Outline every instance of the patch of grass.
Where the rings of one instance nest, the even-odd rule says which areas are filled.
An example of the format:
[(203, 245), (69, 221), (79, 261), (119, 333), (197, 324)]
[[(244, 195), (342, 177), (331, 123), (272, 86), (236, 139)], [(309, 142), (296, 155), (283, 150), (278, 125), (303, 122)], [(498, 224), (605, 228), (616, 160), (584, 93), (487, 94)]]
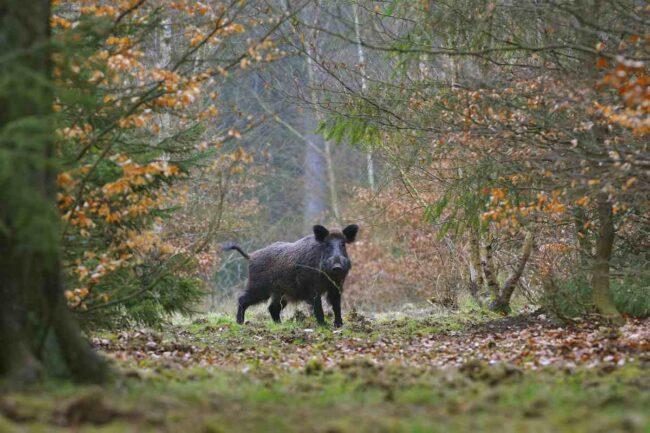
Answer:
[(214, 314), (208, 314), (193, 320), (188, 324), (186, 321), (176, 321), (180, 326), (184, 326), (189, 332), (199, 332), (205, 330), (211, 330), (215, 328), (225, 327), (234, 328), (240, 327), (233, 318), (224, 315), (212, 313)]
[[(494, 427), (503, 432), (532, 431), (573, 431), (577, 432), (616, 431), (644, 432), (649, 426), (646, 412), (650, 399), (645, 389), (649, 384), (640, 365), (631, 365), (608, 374), (592, 370), (581, 370), (569, 375), (559, 371), (528, 372), (514, 380), (492, 381), (482, 378), (473, 378), (462, 372), (435, 372), (395, 368), (373, 367), (359, 363), (331, 368), (280, 374), (258, 371), (247, 374), (241, 372), (213, 370), (208, 374), (194, 376), (188, 371), (173, 377), (153, 376), (146, 379), (128, 379), (99, 392), (96, 388), (64, 386), (53, 382), (37, 392), (10, 394), (2, 398), (3, 407), (20, 405), (21, 417), (0, 417), (0, 426), (5, 431), (66, 431), (70, 426), (81, 432), (100, 431), (140, 431), (229, 432), (280, 431), (287, 432), (318, 431), (358, 432), (362, 431), (435, 432), (493, 431)], [(70, 408), (89, 395), (94, 395), (92, 403), (103, 408), (99, 413), (76, 418), (70, 414)], [(109, 419), (104, 419), (100, 413), (109, 413)]]
[[(52, 381), (37, 389), (0, 395), (0, 432), (180, 432), (189, 433), (263, 432), (490, 432), (558, 432), (646, 432), (650, 427), (648, 415), (650, 379), (643, 358), (621, 367), (601, 363), (597, 368), (575, 367), (528, 370), (503, 363), (492, 365), (481, 359), (464, 360), (457, 368), (431, 368), (440, 343), (456, 344), (459, 356), (468, 356), (464, 343), (476, 343), (496, 352), (508, 342), (484, 343), (480, 334), (474, 341), (467, 341), (477, 324), (488, 322), (490, 334), (504, 329), (495, 325), (519, 322), (519, 318), (502, 319), (495, 324), (492, 315), (439, 314), (419, 319), (406, 318), (370, 320), (358, 312), (347, 315), (344, 329), (316, 327), (312, 319), (303, 317), (278, 324), (258, 318), (241, 327), (229, 317), (214, 315), (177, 322), (159, 332), (133, 332), (131, 337), (100, 335), (111, 341), (113, 353), (120, 353), (118, 368), (128, 372), (105, 388), (76, 386)], [(216, 355), (217, 363), (201, 364)], [(185, 355), (196, 358), (184, 364)]]

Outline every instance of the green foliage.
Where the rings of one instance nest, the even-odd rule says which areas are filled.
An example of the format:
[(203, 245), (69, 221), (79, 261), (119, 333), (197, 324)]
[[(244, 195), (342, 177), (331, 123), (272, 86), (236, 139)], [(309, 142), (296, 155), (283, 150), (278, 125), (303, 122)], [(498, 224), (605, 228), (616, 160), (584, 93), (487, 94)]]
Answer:
[[(189, 313), (203, 295), (202, 282), (183, 273), (196, 263), (190, 253), (175, 251), (155, 236), (171, 213), (165, 200), (167, 192), (210, 155), (196, 150), (195, 146), (203, 137), (206, 127), (199, 121), (180, 122), (172, 116), (172, 109), (159, 108), (151, 102), (165, 93), (161, 86), (145, 78), (137, 79), (127, 71), (118, 71), (107, 61), (117, 48), (109, 40), (137, 40), (138, 48), (146, 51), (151, 48), (162, 9), (153, 10), (149, 20), (133, 21), (132, 15), (126, 14), (118, 23), (109, 17), (99, 17), (89, 14), (75, 15), (62, 6), (54, 12), (75, 20), (75, 26), (54, 30), (57, 51), (54, 57), (56, 86), (54, 90), (57, 114), (55, 119), (57, 156), (64, 181), (59, 182), (59, 210), (63, 217), (63, 249), (64, 281), (69, 304), (85, 328), (132, 325), (136, 323), (156, 326), (173, 313)], [(144, 77), (155, 67), (145, 56), (140, 66)], [(107, 188), (114, 184), (122, 185), (113, 192)], [(167, 115), (166, 123), (159, 119)]]
[(363, 116), (352, 113), (346, 116), (338, 115), (333, 115), (326, 120), (320, 123), (317, 132), (324, 134), (325, 138), (340, 143), (345, 142), (352, 146), (359, 146), (367, 148), (371, 148), (380, 144), (381, 140), (379, 129), (373, 123), (363, 120)]
[[(77, 315), (83, 327), (89, 329), (111, 329), (128, 328), (138, 324), (158, 328), (170, 317), (174, 314), (188, 315), (195, 312), (194, 308), (203, 299), (206, 294), (201, 280), (163, 273), (155, 282), (143, 277), (138, 278), (128, 270), (124, 269), (114, 273), (107, 279), (105, 284), (110, 285), (110, 291), (115, 292), (112, 287), (119, 286), (120, 290), (116, 292), (115, 302), (100, 306), (95, 310), (79, 311)], [(146, 272), (145, 268), (135, 271), (139, 274)], [(161, 274), (157, 269), (155, 274)], [(103, 287), (97, 287), (100, 292)]]
[[(367, 57), (375, 62), (368, 74), (369, 89), (364, 88), (362, 99), (352, 85), (325, 129), (331, 137), (362, 136), (367, 123), (374, 124), (384, 141), (375, 143), (377, 152), (393, 172), (438, 237), (472, 241), (472, 277), (481, 272), (479, 247), (490, 245), (498, 252), (491, 273), (504, 277), (504, 256), (513, 264), (513, 246), (522, 232), (536, 234), (532, 263), (539, 252), (554, 250), (568, 260), (578, 243), (585, 257), (594, 255), (596, 242), (586, 242), (608, 225), (595, 215), (596, 203), (612, 204), (618, 220), (616, 231), (627, 232), (628, 242), (615, 243), (611, 267), (635, 273), (645, 267), (628, 264), (630, 257), (623, 252), (634, 239), (647, 238), (639, 228), (647, 218), (647, 201), (642, 195), (647, 189), (647, 173), (633, 171), (635, 156), (647, 151), (646, 113), (636, 107), (644, 101), (642, 86), (637, 86), (638, 96), (624, 96), (632, 88), (627, 81), (647, 81), (647, 64), (637, 60), (647, 54), (648, 41), (640, 42), (648, 27), (639, 18), (634, 1), (624, 1), (629, 15), (605, 2), (568, 2), (548, 4), (530, 0), (497, 3), (480, 0), (443, 0), (432, 3), (394, 0), (377, 7), (371, 18), (384, 25), (365, 30)], [(617, 302), (630, 314), (645, 315), (641, 298), (647, 285), (612, 272)], [(563, 287), (558, 295), (574, 314), (583, 299), (588, 282)], [(576, 225), (571, 213), (577, 208), (591, 211), (590, 217)], [(605, 312), (608, 296), (606, 288), (595, 291), (599, 308)], [(600, 29), (599, 33), (574, 23), (589, 15), (595, 17), (589, 25)], [(572, 277), (570, 268), (555, 268), (562, 278)], [(604, 253), (608, 238), (601, 235), (599, 252)], [(626, 155), (630, 162), (623, 171), (621, 155)], [(341, 100), (338, 86), (331, 100)], [(360, 117), (362, 127), (347, 119)], [(532, 292), (540, 293), (543, 287), (533, 285)], [(598, 289), (603, 279), (593, 278)], [(611, 90), (618, 89), (620, 96), (615, 97)], [(525, 259), (520, 269), (527, 273)]]
[[(574, 318), (592, 314), (596, 311), (592, 301), (591, 286), (586, 276), (578, 276), (556, 284), (556, 291), (552, 293), (545, 293), (541, 300), (542, 305), (561, 318)], [(637, 273), (624, 275), (620, 278), (611, 279), (611, 290), (615, 305), (618, 311), (631, 317), (644, 318), (650, 317), (650, 278), (646, 275), (640, 277)]]
[(631, 276), (619, 280), (615, 280), (612, 284), (612, 293), (616, 307), (620, 312), (633, 317), (645, 318), (650, 317), (650, 277), (638, 278)]

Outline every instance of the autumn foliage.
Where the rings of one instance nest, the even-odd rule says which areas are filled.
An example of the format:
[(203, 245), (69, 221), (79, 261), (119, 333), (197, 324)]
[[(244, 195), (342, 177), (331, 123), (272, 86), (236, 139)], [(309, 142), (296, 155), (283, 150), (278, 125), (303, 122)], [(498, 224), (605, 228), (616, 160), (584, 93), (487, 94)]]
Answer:
[[(481, 291), (493, 300), (487, 304), (494, 310), (510, 311), (495, 305), (496, 288), (516, 284), (519, 293), (536, 305), (543, 304), (563, 316), (595, 312), (620, 319), (613, 305), (628, 296), (636, 314), (647, 315), (647, 303), (637, 301), (647, 283), (646, 258), (630, 241), (629, 232), (643, 238), (648, 235), (643, 223), (648, 217), (648, 126), (650, 97), (647, 66), (649, 42), (646, 26), (636, 19), (648, 13), (644, 6), (628, 4), (630, 15), (621, 14), (609, 1), (567, 5), (511, 4), (468, 2), (462, 12), (452, 3), (398, 2), (384, 8), (377, 6), (369, 18), (394, 30), (369, 29), (359, 49), (393, 55), (395, 73), (376, 61), (371, 68), (351, 62), (332, 71), (332, 95), (343, 92), (349, 97), (334, 107), (324, 127), (331, 137), (372, 148), (394, 176), (391, 186), (373, 197), (378, 207), (373, 215), (388, 215), (393, 206), (401, 209), (384, 228), (384, 252), (404, 248), (397, 258), (400, 277), (412, 275), (409, 254), (429, 259), (427, 285), (437, 294), (436, 275), (446, 280), (447, 270), (463, 276), (447, 281), (446, 292), (458, 294), (472, 292), (479, 303)], [(414, 235), (422, 241), (407, 248), (405, 228), (415, 226), (408, 220), (413, 213), (423, 217)], [(336, 80), (354, 81), (356, 74), (368, 74), (369, 89), (340, 86)], [(449, 249), (444, 255), (453, 265), (438, 262), (434, 252), (443, 245)], [(588, 6), (600, 12), (594, 20), (582, 20)], [(533, 237), (532, 255), (525, 243), (529, 237)], [(422, 278), (414, 278), (409, 287), (417, 287)], [(497, 36), (495, 26), (504, 31)]]
[[(380, 62), (373, 68), (317, 53), (313, 59), (326, 74), (338, 78), (318, 89), (329, 113), (322, 130), (331, 138), (373, 150), (387, 180), (380, 190), (361, 188), (352, 179), (343, 200), (347, 209), (322, 216), (361, 222), (369, 237), (361, 240), (358, 274), (350, 277), (350, 303), (378, 305), (423, 300), (455, 306), (468, 288), (480, 305), (511, 277), (530, 233), (534, 239), (533, 252), (515, 282), (529, 301), (538, 303), (567, 285), (587, 286), (596, 278), (594, 264), (605, 259), (630, 279), (639, 261), (639, 249), (611, 246), (609, 231), (627, 240), (647, 233), (639, 223), (648, 217), (647, 147), (649, 90), (647, 65), (648, 37), (635, 26), (619, 38), (611, 28), (597, 38), (548, 9), (533, 27), (543, 36), (533, 42), (516, 8), (468, 3), (471, 13), (450, 27), (458, 12), (445, 3), (434, 9), (425, 3), (396, 2), (395, 6), (368, 8), (367, 19), (397, 23), (404, 18), (423, 25), (406, 26), (390, 36), (369, 32), (366, 43), (358, 33), (357, 49), (392, 53), (398, 71), (389, 81)], [(51, 25), (58, 50), (52, 60), (57, 90), (55, 102), (57, 156), (61, 156), (57, 201), (63, 224), (64, 261), (67, 303), (81, 318), (155, 322), (166, 313), (190, 310), (208, 289), (213, 290), (230, 263), (219, 255), (218, 242), (230, 238), (258, 238), (251, 246), (278, 239), (259, 239), (264, 213), (259, 191), (269, 155), (256, 155), (244, 135), (268, 120), (240, 113), (224, 95), (233, 75), (284, 58), (274, 35), (288, 15), (250, 3), (61, 0), (54, 3)], [(509, 40), (495, 39), (489, 30), (496, 19), (508, 23)], [(363, 95), (354, 92), (354, 76), (363, 73)], [(445, 42), (439, 53), (415, 41)], [(469, 29), (465, 39), (452, 39), (463, 25)], [(554, 45), (557, 40), (576, 40), (576, 46)], [(381, 287), (386, 297), (379, 297), (366, 287)], [(290, 210), (287, 219), (300, 218), (299, 211)], [(330, 196), (337, 198), (336, 183), (331, 183)], [(289, 236), (288, 231), (273, 230), (274, 236)], [(334, 89), (348, 98), (330, 98)], [(238, 125), (224, 112), (237, 113)], [(301, 24), (294, 20), (288, 25), (295, 31)], [(580, 273), (581, 283), (571, 280)]]
[[(63, 161), (58, 180), (58, 205), (63, 220), (67, 287), (65, 294), (72, 309), (90, 317), (100, 318), (110, 311), (109, 317), (156, 322), (163, 312), (185, 311), (202, 295), (200, 279), (189, 269), (206, 264), (201, 255), (213, 246), (215, 227), (190, 244), (171, 240), (163, 232), (174, 209), (187, 205), (188, 175), (207, 171), (195, 167), (203, 160), (216, 158), (211, 172), (219, 176), (237, 176), (253, 158), (239, 147), (228, 143), (239, 139), (242, 133), (226, 125), (227, 134), (217, 139), (206, 123), (218, 124), (220, 118), (218, 82), (239, 70), (282, 57), (268, 36), (278, 21), (272, 17), (249, 18), (244, 3), (227, 3), (113, 1), (56, 1), (51, 21), (55, 42), (64, 47), (54, 58), (54, 74), (59, 90), (54, 107), (58, 115), (57, 151)], [(228, 51), (231, 56), (221, 62), (204, 62), (206, 56)]]

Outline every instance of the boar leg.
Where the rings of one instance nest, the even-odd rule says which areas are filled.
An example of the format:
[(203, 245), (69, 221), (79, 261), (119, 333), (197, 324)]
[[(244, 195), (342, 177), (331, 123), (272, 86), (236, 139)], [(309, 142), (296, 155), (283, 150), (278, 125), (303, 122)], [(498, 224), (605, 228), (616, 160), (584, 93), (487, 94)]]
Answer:
[(342, 326), (341, 307), (341, 295), (338, 289), (332, 289), (327, 291), (327, 297), (328, 301), (332, 307), (334, 315), (334, 326), (338, 327)]
[(269, 298), (268, 296), (264, 297), (254, 291), (247, 291), (239, 297), (238, 302), (237, 323), (242, 324), (244, 323), (245, 312), (248, 307), (259, 303)]
[(313, 300), (313, 309), (314, 315), (319, 325), (325, 325), (324, 313), (323, 309), (322, 302), (320, 295), (317, 295)]
[(277, 298), (274, 296), (268, 308), (270, 314), (274, 322), (279, 323), (281, 322), (280, 313), (285, 308), (287, 304), (287, 300), (283, 297)]

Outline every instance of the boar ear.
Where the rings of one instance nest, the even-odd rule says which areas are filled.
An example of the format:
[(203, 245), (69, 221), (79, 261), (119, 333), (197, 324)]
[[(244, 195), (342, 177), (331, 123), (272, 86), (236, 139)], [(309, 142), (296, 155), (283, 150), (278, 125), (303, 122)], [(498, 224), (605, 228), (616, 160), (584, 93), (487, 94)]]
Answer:
[(354, 224), (351, 224), (344, 228), (343, 231), (347, 243), (353, 243), (355, 240), (357, 233), (359, 229), (358, 225)]
[(315, 239), (319, 241), (324, 241), (324, 240), (329, 234), (329, 233), (328, 229), (321, 225), (315, 225), (313, 226), (313, 230), (315, 237)]

